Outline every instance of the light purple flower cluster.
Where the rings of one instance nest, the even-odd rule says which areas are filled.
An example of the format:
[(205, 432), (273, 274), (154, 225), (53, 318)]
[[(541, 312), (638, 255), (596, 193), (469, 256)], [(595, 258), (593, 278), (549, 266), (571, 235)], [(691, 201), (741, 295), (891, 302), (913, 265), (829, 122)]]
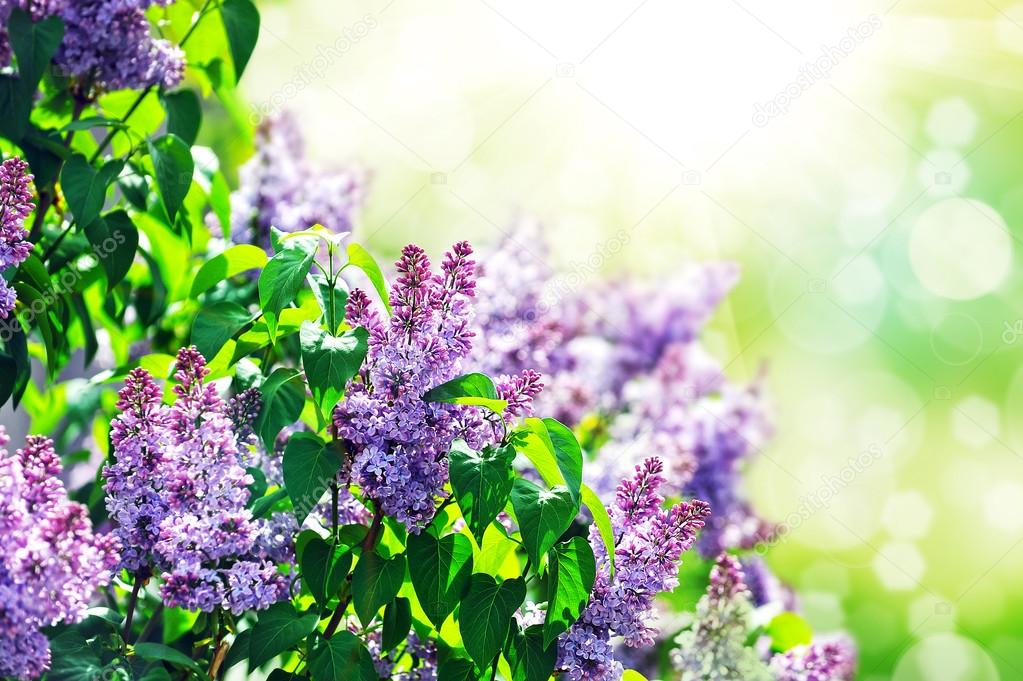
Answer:
[(0, 554), (0, 675), (26, 679), (38, 677), (51, 665), (49, 643), (39, 629), (62, 622), (73, 623), (82, 619), (95, 590), (107, 584), (118, 561), (116, 536), (94, 535), (86, 507), (69, 501), (60, 478), (61, 464), (49, 438), (34, 436), (27, 439), (25, 447), (11, 457), (5, 448), (9, 440), (4, 427), (0, 424), (0, 539), (4, 547)]
[(683, 632), (676, 638), (677, 648), (671, 652), (672, 665), (681, 673), (680, 681), (731, 681), (738, 678), (747, 681), (771, 681), (771, 675), (766, 664), (755, 649), (747, 645), (749, 629), (749, 617), (752, 610), (751, 598), (739, 561), (728, 553), (721, 553), (711, 571), (707, 591), (697, 605), (696, 620), (691, 628)]
[(598, 530), (591, 525), (590, 538), (598, 564), (598, 572), (589, 602), (579, 619), (558, 642), (558, 667), (572, 680), (611, 680), (621, 677), (622, 665), (614, 657), (611, 636), (621, 636), (628, 647), (652, 646), (656, 629), (650, 625), (656, 594), (676, 588), (681, 554), (692, 546), (711, 509), (703, 501), (681, 502), (665, 510), (659, 489), (664, 482), (662, 464), (657, 458), (650, 458), (637, 467), (633, 477), (622, 481), (618, 487), (614, 504), (609, 508), (615, 539), (615, 572), (611, 577), (609, 560)]
[[(27, 173), (27, 165), (21, 158), (13, 157), (0, 163), (0, 273), (9, 268), (20, 265), (28, 256), (32, 249), (32, 244), (27, 240), (28, 234), (24, 227), (25, 219), (34, 208), (30, 186), (32, 176)], [(6, 319), (13, 310), (16, 302), (16, 293), (0, 275), (0, 319)]]
[(770, 666), (776, 681), (852, 681), (855, 675), (856, 665), (856, 653), (849, 641), (843, 638), (836, 639), (800, 646), (773, 657)]
[(264, 608), (288, 595), (287, 584), (274, 563), (287, 556), (289, 537), (282, 548), (281, 533), (271, 521), (253, 519), (247, 505), (252, 478), (243, 468), (238, 435), (231, 419), (231, 409), (204, 380), (208, 372), (204, 358), (192, 347), (178, 352), (175, 377), (177, 398), (172, 406), (163, 405), (161, 391), (143, 369), (132, 370), (121, 393), (121, 413), (115, 420), (111, 436), (115, 461), (104, 470), (110, 515), (118, 522), (118, 533), (125, 545), (124, 567), (143, 577), (153, 570), (162, 572), (161, 594), (167, 605), (207, 611), (223, 607), (237, 614), (246, 610)]
[[(349, 383), (344, 401), (336, 408), (334, 419), (337, 435), (346, 441), (354, 454), (352, 475), (365, 494), (387, 514), (403, 522), (410, 531), (418, 532), (434, 518), (436, 500), (447, 479), (447, 454), (454, 439), (463, 438), (476, 449), (494, 440), (494, 428), (476, 408), (423, 401), (426, 391), (459, 375), (462, 360), (469, 355), (473, 333), (470, 327), (472, 311), (470, 303), (475, 294), (474, 262), (469, 244), (461, 241), (446, 255), (439, 274), (432, 274), (427, 254), (414, 244), (405, 247), (396, 266), (398, 277), (390, 292), (393, 316), (383, 321), (361, 289), (351, 291), (346, 310), (348, 324), (365, 327), (369, 333), (369, 351), (360, 373)], [(525, 374), (502, 383), (502, 394), (513, 403), (508, 408), (515, 414), (527, 413), (540, 376)]]
[(168, 41), (153, 37), (146, 11), (150, 6), (170, 4), (171, 0), (48, 0), (43, 2), (26, 0), (0, 0), (0, 24), (3, 30), (0, 51), (5, 64), (10, 62), (10, 50), (6, 27), (13, 8), (29, 9), (34, 20), (56, 15), (63, 20), (65, 27), (64, 38), (53, 61), (66, 75), (87, 80), (108, 91), (129, 88), (140, 89), (152, 86), (173, 87), (183, 78), (185, 65), (184, 53)]
[(853, 647), (844, 637), (816, 642), (773, 655), (768, 662), (748, 639), (752, 629), (751, 618), (755, 596), (747, 584), (743, 566), (736, 557), (721, 552), (712, 569), (707, 592), (698, 603), (695, 623), (676, 638), (677, 647), (670, 653), (673, 666), (681, 672), (680, 681), (730, 681), (737, 679), (756, 681), (851, 681), (855, 673), (856, 655)]
[(285, 232), (301, 231), (318, 224), (337, 234), (351, 231), (355, 213), (363, 203), (366, 178), (362, 173), (350, 170), (329, 171), (312, 164), (305, 154), (305, 143), (295, 119), (289, 114), (283, 113), (262, 123), (257, 130), (256, 155), (239, 169), (240, 187), (231, 195), (231, 238), (236, 243), (250, 243), (271, 251), (270, 226)]

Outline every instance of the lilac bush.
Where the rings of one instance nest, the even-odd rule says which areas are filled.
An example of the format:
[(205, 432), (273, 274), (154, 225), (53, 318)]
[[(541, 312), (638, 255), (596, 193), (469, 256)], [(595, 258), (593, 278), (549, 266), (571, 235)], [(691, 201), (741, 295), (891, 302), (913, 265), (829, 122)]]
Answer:
[(94, 534), (87, 509), (80, 504), (68, 501), (64, 485), (60, 480), (61, 464), (50, 439), (38, 436), (29, 436), (24, 447), (11, 456), (5, 448), (9, 441), (6, 431), (0, 424), (0, 535), (4, 548), (0, 555), (0, 675), (24, 679), (36, 678), (50, 667), (50, 646), (42, 628), (61, 623), (75, 623), (83, 618), (96, 590), (108, 584), (118, 561), (118, 542), (114, 536)]

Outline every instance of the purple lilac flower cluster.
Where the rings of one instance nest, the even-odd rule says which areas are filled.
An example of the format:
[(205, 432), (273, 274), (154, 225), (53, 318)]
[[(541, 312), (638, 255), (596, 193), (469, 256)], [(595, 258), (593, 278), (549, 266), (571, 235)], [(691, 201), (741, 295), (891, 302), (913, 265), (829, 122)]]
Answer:
[(236, 243), (250, 243), (271, 251), (270, 226), (285, 232), (302, 231), (318, 223), (337, 234), (351, 231), (355, 213), (363, 203), (366, 178), (363, 173), (350, 170), (332, 172), (318, 167), (306, 158), (305, 143), (295, 119), (289, 114), (284, 113), (264, 121), (257, 130), (256, 155), (239, 169), (240, 187), (231, 195), (231, 239)]
[(177, 355), (174, 405), (163, 405), (161, 392), (145, 370), (132, 370), (121, 393), (120, 412), (111, 430), (115, 461), (104, 470), (109, 513), (118, 522), (117, 532), (125, 547), (123, 566), (141, 578), (156, 570), (162, 573), (161, 595), (167, 605), (208, 612), (221, 607), (236, 613), (266, 607), (288, 595), (287, 582), (274, 563), (290, 555), (290, 537), (268, 520), (254, 520), (246, 507), (252, 478), (243, 467), (238, 434), (231, 419), (232, 410), (204, 379), (208, 373), (203, 356), (193, 348), (182, 349)]
[(108, 584), (118, 561), (116, 536), (94, 535), (86, 507), (67, 500), (65, 488), (60, 479), (61, 463), (50, 439), (38, 436), (28, 437), (25, 447), (10, 456), (5, 448), (9, 440), (4, 427), (0, 424), (0, 538), (4, 547), (0, 555), (0, 675), (26, 679), (38, 677), (51, 665), (49, 643), (39, 629), (62, 622), (73, 623), (81, 620), (96, 589)]
[(575, 427), (598, 414), (606, 433), (585, 475), (598, 494), (611, 495), (618, 481), (648, 454), (656, 454), (666, 465), (669, 495), (705, 499), (715, 511), (699, 541), (701, 553), (712, 557), (725, 548), (748, 548), (771, 537), (774, 528), (757, 516), (741, 492), (741, 470), (749, 457), (759, 451), (772, 432), (759, 385), (740, 387), (726, 381), (721, 365), (700, 345), (699, 336), (704, 324), (739, 277), (736, 266), (729, 263), (684, 266), (673, 276), (656, 284), (630, 281), (597, 284), (580, 294), (577, 282), (560, 278), (542, 263), (543, 238), (535, 223), (525, 222), (486, 260), (479, 286), (485, 292), (475, 324), (481, 341), (474, 359), (492, 374), (521, 370), (526, 360), (545, 375), (545, 387), (537, 408)]
[(855, 675), (856, 665), (856, 653), (851, 643), (844, 637), (797, 647), (773, 657), (770, 666), (776, 681), (852, 681)]
[(659, 489), (664, 482), (662, 464), (657, 458), (649, 458), (637, 467), (633, 477), (622, 481), (617, 488), (615, 500), (609, 509), (615, 538), (615, 572), (611, 577), (608, 556), (598, 531), (591, 525), (590, 538), (598, 564), (598, 572), (589, 602), (579, 619), (558, 642), (558, 667), (572, 680), (610, 680), (620, 678), (623, 666), (614, 657), (611, 636), (621, 636), (628, 647), (652, 646), (656, 630), (651, 624), (655, 595), (676, 588), (681, 554), (692, 546), (711, 509), (703, 501), (681, 502), (665, 510)]
[(152, 86), (173, 87), (183, 79), (185, 64), (184, 53), (168, 41), (153, 37), (145, 10), (154, 5), (167, 6), (172, 0), (47, 0), (43, 2), (24, 0), (0, 0), (0, 56), (5, 64), (10, 64), (10, 47), (6, 30), (11, 10), (29, 8), (33, 21), (55, 15), (64, 21), (65, 34), (54, 60), (64, 73), (73, 77), (90, 79), (92, 83), (107, 90), (140, 89)]
[[(20, 265), (28, 256), (32, 249), (32, 244), (27, 240), (28, 234), (24, 227), (25, 220), (34, 207), (30, 185), (32, 178), (27, 172), (27, 165), (21, 158), (13, 157), (0, 163), (0, 273), (8, 268)], [(8, 284), (4, 278), (0, 275), (0, 319), (6, 319), (14, 309), (17, 294)]]
[[(473, 333), (470, 326), (475, 285), (473, 251), (467, 242), (459, 242), (445, 257), (439, 274), (433, 274), (425, 251), (414, 245), (405, 246), (396, 267), (398, 276), (389, 293), (394, 315), (383, 320), (361, 288), (351, 291), (345, 315), (349, 324), (366, 328), (369, 333), (369, 350), (362, 368), (346, 389), (346, 398), (335, 410), (334, 423), (338, 436), (346, 441), (354, 454), (352, 477), (383, 512), (403, 522), (410, 531), (418, 532), (434, 517), (436, 501), (447, 479), (447, 454), (454, 439), (461, 438), (477, 449), (494, 440), (495, 430), (477, 408), (423, 401), (426, 391), (459, 375), (462, 361), (470, 354)], [(532, 397), (540, 390), (539, 376), (531, 372), (502, 381), (498, 392), (509, 401), (509, 416), (529, 413)]]

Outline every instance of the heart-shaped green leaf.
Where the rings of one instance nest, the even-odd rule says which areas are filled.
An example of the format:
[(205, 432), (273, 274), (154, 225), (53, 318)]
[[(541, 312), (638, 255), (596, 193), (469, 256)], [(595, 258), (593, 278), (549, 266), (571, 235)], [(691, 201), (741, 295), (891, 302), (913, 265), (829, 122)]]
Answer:
[(511, 466), (515, 453), (511, 447), (487, 447), (481, 452), (473, 451), (461, 440), (454, 442), (449, 453), (449, 473), (451, 485), (458, 505), (473, 536), (481, 543), (486, 529), (506, 505), (514, 478)]
[(318, 619), (316, 613), (299, 614), (290, 601), (282, 601), (259, 613), (257, 623), (253, 628), (249, 638), (249, 664), (252, 669), (258, 668), (278, 655), (294, 647), (315, 629)]
[(318, 638), (309, 655), (308, 668), (313, 681), (379, 681), (372, 657), (360, 640), (353, 634), (347, 631), (339, 631), (329, 639)]
[(328, 491), (342, 464), (340, 457), (313, 433), (299, 432), (291, 436), (284, 450), (282, 467), (285, 486), (292, 501), (296, 521), (301, 524), (323, 496)]
[(543, 648), (549, 646), (558, 636), (566, 631), (578, 618), (588, 602), (595, 578), (596, 570), (595, 558), (589, 542), (581, 536), (577, 536), (558, 544), (549, 552), (550, 592), (548, 607), (543, 629)]
[(534, 566), (540, 566), (540, 559), (566, 531), (579, 510), (579, 506), (572, 501), (570, 491), (564, 486), (557, 486), (550, 490), (542, 489), (532, 482), (522, 478), (515, 478), (511, 493), (511, 501), (522, 536), (524, 546)]
[(438, 539), (426, 531), (416, 535), (410, 535), (407, 544), (410, 577), (420, 604), (427, 616), (438, 630), (460, 600), (468, 584), (473, 565), (471, 540), (462, 533), (451, 534)]
[(520, 578), (509, 579), (499, 583), (489, 574), (477, 573), (472, 575), (467, 593), (462, 599), (459, 611), (459, 627), (465, 649), (480, 668), (487, 668), (501, 649), (506, 639), (514, 614), (525, 598), (526, 589), (524, 580)]
[(303, 366), (309, 387), (322, 415), (329, 418), (338, 402), (344, 394), (347, 383), (358, 372), (368, 351), (368, 331), (360, 327), (346, 332), (339, 336), (332, 335), (315, 323), (307, 321), (301, 325), (300, 340)]
[(367, 626), (379, 610), (396, 596), (404, 581), (406, 568), (405, 554), (401, 554), (386, 560), (374, 550), (362, 554), (355, 568), (352, 581), (353, 600), (356, 612), (363, 626)]

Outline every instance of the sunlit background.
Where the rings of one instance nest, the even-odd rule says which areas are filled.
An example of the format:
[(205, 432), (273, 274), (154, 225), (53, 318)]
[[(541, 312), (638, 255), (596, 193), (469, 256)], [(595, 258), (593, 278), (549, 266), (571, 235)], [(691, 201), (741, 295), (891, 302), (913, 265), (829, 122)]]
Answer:
[[(286, 109), (295, 112), (308, 138), (308, 154), (326, 166), (361, 166), (372, 176), (367, 204), (357, 228), (360, 239), (385, 252), (411, 239), (436, 249), (460, 238), (494, 244), (522, 213), (541, 219), (556, 262), (585, 282), (600, 269), (654, 278), (688, 259), (728, 259), (742, 263), (744, 279), (713, 321), (708, 342), (736, 379), (751, 378), (764, 363), (777, 412), (778, 435), (750, 472), (748, 486), (762, 513), (790, 530), (768, 556), (773, 567), (798, 588), (808, 619), (820, 631), (847, 629), (858, 639), (862, 679), (969, 681), (1023, 678), (1023, 548), (1023, 428), (1016, 418), (1023, 408), (1021, 271), (1015, 266), (1023, 216), (1023, 190), (1016, 173), (1023, 141), (1023, 5), (999, 0), (844, 2), (563, 2), (294, 0), (262, 3), (264, 29), (245, 84), (257, 118)], [(251, 150), (249, 139), (227, 139), (214, 128), (209, 140), (241, 159)]]

